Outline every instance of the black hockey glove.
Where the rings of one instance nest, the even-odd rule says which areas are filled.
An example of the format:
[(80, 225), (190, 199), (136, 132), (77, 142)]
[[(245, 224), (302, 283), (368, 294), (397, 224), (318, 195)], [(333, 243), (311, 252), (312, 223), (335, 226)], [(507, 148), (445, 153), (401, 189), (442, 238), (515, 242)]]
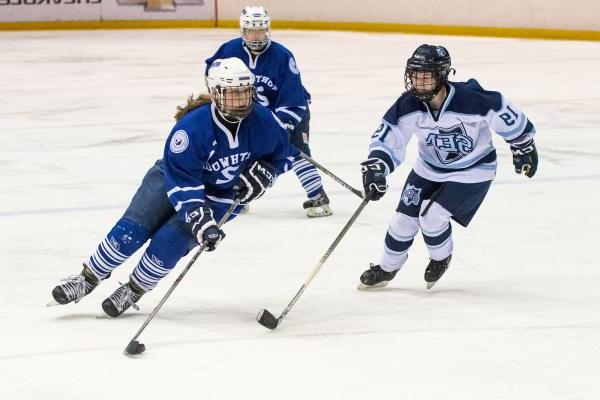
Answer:
[(385, 165), (383, 161), (373, 158), (374, 159), (369, 159), (361, 163), (362, 167), (362, 177), (364, 190), (367, 197), (371, 200), (376, 201), (382, 198), (386, 192), (388, 187), (385, 175)]
[(273, 184), (276, 178), (271, 166), (264, 162), (255, 161), (248, 170), (240, 174), (239, 179), (234, 188), (237, 192), (236, 197), (241, 199), (242, 203), (247, 203), (258, 198), (263, 195), (267, 188)]
[(534, 141), (531, 139), (524, 143), (517, 145), (511, 145), (510, 148), (513, 155), (513, 162), (516, 174), (523, 174), (530, 178), (534, 176), (537, 170), (538, 162), (538, 156)]
[(204, 205), (187, 214), (188, 220), (192, 227), (192, 231), (198, 242), (201, 246), (206, 242), (206, 250), (210, 252), (214, 250), (226, 235), (222, 230), (217, 227), (217, 224), (213, 217), (213, 211), (208, 205)]

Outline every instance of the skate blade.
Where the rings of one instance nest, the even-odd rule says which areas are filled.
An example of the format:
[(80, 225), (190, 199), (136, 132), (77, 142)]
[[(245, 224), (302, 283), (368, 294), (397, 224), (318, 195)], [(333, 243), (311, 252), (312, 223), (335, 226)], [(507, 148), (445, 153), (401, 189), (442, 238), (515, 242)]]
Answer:
[(57, 302), (54, 300), (51, 301), (46, 304), (47, 307), (53, 307), (61, 305), (61, 304)]
[(436, 281), (432, 282), (426, 282), (427, 284), (427, 289), (430, 289), (438, 282)]
[(324, 217), (332, 215), (332, 211), (328, 205), (324, 205), (319, 207), (314, 207), (306, 209), (306, 214), (309, 218), (313, 218)]
[(366, 285), (362, 283), (360, 283), (357, 287), (358, 290), (367, 290), (383, 288), (389, 284), (389, 281), (383, 281), (373, 285)]

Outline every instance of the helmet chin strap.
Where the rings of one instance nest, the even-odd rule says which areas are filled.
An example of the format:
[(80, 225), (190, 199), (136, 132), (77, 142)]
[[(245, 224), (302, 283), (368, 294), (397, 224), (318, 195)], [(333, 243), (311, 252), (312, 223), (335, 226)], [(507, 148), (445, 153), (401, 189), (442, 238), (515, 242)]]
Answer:
[(222, 118), (226, 121), (230, 123), (238, 123), (242, 121), (245, 117), (229, 117), (225, 115), (224, 114), (218, 107), (216, 107), (217, 111)]

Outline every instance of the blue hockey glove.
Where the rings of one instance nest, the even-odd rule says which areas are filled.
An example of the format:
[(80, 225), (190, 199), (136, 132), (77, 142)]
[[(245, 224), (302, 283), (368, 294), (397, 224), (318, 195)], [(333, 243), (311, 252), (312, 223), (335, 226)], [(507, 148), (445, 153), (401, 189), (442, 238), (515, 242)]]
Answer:
[(374, 159), (369, 159), (361, 163), (362, 167), (362, 177), (364, 190), (367, 197), (371, 200), (376, 201), (382, 198), (386, 193), (388, 186), (386, 182), (385, 171), (385, 165), (383, 161), (373, 158)]
[(268, 187), (272, 186), (276, 178), (276, 175), (273, 171), (271, 166), (264, 162), (257, 161), (252, 164), (248, 170), (240, 174), (239, 179), (233, 189), (237, 191), (236, 197), (241, 199), (242, 203), (247, 203), (262, 196)]
[(221, 240), (225, 238), (225, 233), (217, 227), (217, 224), (213, 217), (213, 211), (208, 205), (204, 205), (187, 214), (187, 218), (192, 227), (192, 231), (198, 242), (201, 246), (206, 242), (206, 250), (210, 252), (216, 249)]
[(513, 162), (516, 174), (523, 174), (530, 178), (534, 176), (537, 170), (538, 162), (538, 156), (535, 144), (532, 138), (530, 140), (522, 144), (516, 145), (511, 145), (510, 148), (513, 155)]

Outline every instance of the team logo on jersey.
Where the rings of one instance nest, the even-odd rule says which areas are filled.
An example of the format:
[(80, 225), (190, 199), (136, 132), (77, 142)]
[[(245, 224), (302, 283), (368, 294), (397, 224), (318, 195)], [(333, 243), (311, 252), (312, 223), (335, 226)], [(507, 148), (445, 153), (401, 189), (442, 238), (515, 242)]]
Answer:
[(237, 170), (238, 170), (240, 166), (239, 165), (237, 166), (232, 166), (224, 168), (221, 172), (225, 179), (217, 179), (216, 183), (219, 184), (223, 184), (232, 181), (236, 176), (235, 174)]
[(209, 172), (220, 173), (224, 179), (220, 178), (216, 180), (216, 184), (223, 184), (231, 181), (239, 175), (238, 171), (243, 162), (250, 160), (251, 152), (241, 152), (243, 153), (238, 153), (219, 158), (214, 161), (209, 160), (204, 165), (204, 170)]
[(181, 153), (187, 149), (189, 143), (189, 139), (187, 133), (183, 130), (179, 130), (174, 133), (171, 139), (170, 144), (170, 148), (171, 152), (176, 153)]
[(295, 61), (293, 57), (290, 57), (289, 62), (289, 67), (292, 73), (297, 74), (299, 74), (299, 70)]
[(418, 206), (420, 202), (420, 196), (422, 189), (411, 185), (407, 184), (402, 194), (402, 202), (407, 206), (413, 205)]
[(458, 160), (470, 153), (473, 149), (473, 139), (467, 135), (466, 131), (462, 123), (446, 128), (436, 127), (437, 132), (432, 132), (427, 136), (426, 141), (427, 146), (432, 146), (434, 149), (437, 157), (442, 164), (449, 164)]

